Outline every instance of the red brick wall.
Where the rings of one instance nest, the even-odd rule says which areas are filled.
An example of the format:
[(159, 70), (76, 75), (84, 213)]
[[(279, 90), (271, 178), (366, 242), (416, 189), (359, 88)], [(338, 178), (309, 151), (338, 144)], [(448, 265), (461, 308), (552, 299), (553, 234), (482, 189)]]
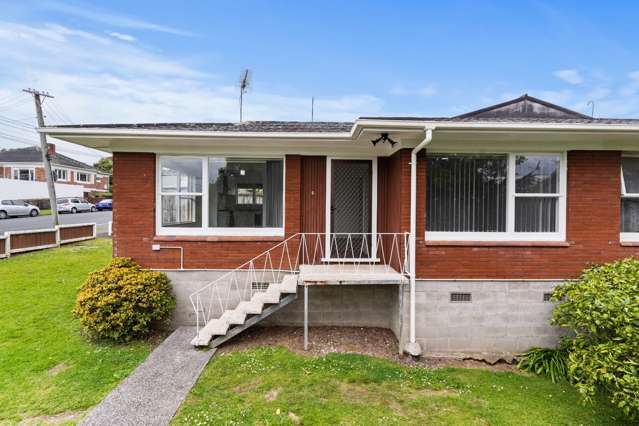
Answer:
[[(168, 249), (157, 252), (150, 249), (152, 244), (184, 247), (184, 268), (221, 269), (234, 268), (276, 244), (281, 238), (263, 238), (258, 241), (244, 237), (231, 238), (209, 237), (172, 239), (155, 236), (155, 155), (144, 153), (114, 153), (113, 194), (114, 203), (113, 220), (113, 255), (131, 257), (145, 267), (173, 269), (179, 267), (179, 251)], [(301, 156), (289, 155), (286, 159), (285, 211), (285, 235), (297, 233), (300, 229), (300, 190)]]
[[(559, 279), (576, 277), (589, 262), (603, 262), (639, 254), (639, 247), (624, 247), (619, 244), (620, 210), (620, 152), (604, 152), (572, 151), (568, 156), (567, 247), (494, 245), (490, 246), (426, 245), (424, 239), (426, 187), (426, 167), (425, 154), (421, 152), (418, 162), (417, 219), (417, 277), (440, 279)], [(252, 239), (242, 238), (182, 238), (174, 240), (155, 236), (155, 154), (115, 153), (114, 158), (114, 255), (132, 257), (146, 267), (159, 268), (175, 268), (179, 266), (179, 251), (173, 250), (151, 251), (151, 244), (176, 245), (184, 247), (185, 268), (233, 268), (276, 244), (281, 238)], [(404, 149), (387, 158), (379, 158), (379, 207), (378, 224), (380, 232), (407, 232), (409, 228), (410, 190), (410, 149)], [(286, 157), (285, 231), (287, 236), (300, 231), (302, 212), (301, 175), (302, 157), (294, 155)]]
[(620, 216), (620, 152), (584, 151), (570, 151), (568, 155), (567, 234), (568, 247), (458, 246), (425, 246), (424, 237), (426, 178), (426, 163), (424, 155), (420, 156), (418, 180), (418, 216), (417, 278), (536, 279), (575, 278), (588, 263), (599, 263), (639, 254), (639, 247), (624, 247), (619, 244)]

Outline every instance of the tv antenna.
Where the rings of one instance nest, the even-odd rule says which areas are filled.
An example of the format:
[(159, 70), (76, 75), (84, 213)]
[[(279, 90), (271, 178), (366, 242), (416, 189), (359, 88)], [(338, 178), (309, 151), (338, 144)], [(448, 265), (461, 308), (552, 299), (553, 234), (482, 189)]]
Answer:
[(243, 116), (243, 96), (248, 90), (250, 84), (251, 76), (251, 72), (249, 69), (245, 69), (242, 73), (240, 79), (240, 99), (239, 97), (240, 103), (240, 116), (239, 121), (242, 122)]

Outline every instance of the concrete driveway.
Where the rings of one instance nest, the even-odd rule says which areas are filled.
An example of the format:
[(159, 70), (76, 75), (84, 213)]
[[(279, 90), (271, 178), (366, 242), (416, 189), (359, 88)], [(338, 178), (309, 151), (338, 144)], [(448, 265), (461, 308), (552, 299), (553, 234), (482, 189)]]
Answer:
[[(53, 220), (51, 216), (38, 216), (36, 217), (28, 217), (12, 218), (0, 220), (0, 234), (11, 231), (45, 229), (53, 227)], [(59, 215), (61, 224), (97, 223), (97, 236), (103, 236), (107, 235), (108, 227), (108, 222), (112, 220), (112, 211), (103, 211), (103, 212), (69, 214), (63, 214)]]

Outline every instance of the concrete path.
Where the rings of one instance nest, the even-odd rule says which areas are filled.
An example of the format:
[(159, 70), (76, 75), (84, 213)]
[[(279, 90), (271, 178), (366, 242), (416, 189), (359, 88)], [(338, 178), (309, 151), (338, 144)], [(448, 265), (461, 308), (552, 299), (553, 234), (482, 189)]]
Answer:
[(195, 327), (180, 327), (167, 338), (161, 345), (156, 348), (142, 364), (98, 405), (87, 416), (80, 425), (167, 425), (194, 384), (215, 350), (195, 350), (189, 343), (195, 334)]

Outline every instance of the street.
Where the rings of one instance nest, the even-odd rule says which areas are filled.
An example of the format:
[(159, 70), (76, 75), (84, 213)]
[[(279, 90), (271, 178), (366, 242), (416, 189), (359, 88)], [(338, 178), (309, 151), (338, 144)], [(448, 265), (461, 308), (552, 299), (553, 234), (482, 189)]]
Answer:
[[(103, 211), (103, 212), (68, 214), (60, 214), (60, 224), (96, 223), (98, 236), (103, 236), (107, 235), (108, 229), (108, 222), (112, 220), (112, 211)], [(23, 217), (0, 220), (0, 234), (10, 231), (30, 230), (51, 228), (53, 221), (52, 216), (38, 216), (36, 217)]]

